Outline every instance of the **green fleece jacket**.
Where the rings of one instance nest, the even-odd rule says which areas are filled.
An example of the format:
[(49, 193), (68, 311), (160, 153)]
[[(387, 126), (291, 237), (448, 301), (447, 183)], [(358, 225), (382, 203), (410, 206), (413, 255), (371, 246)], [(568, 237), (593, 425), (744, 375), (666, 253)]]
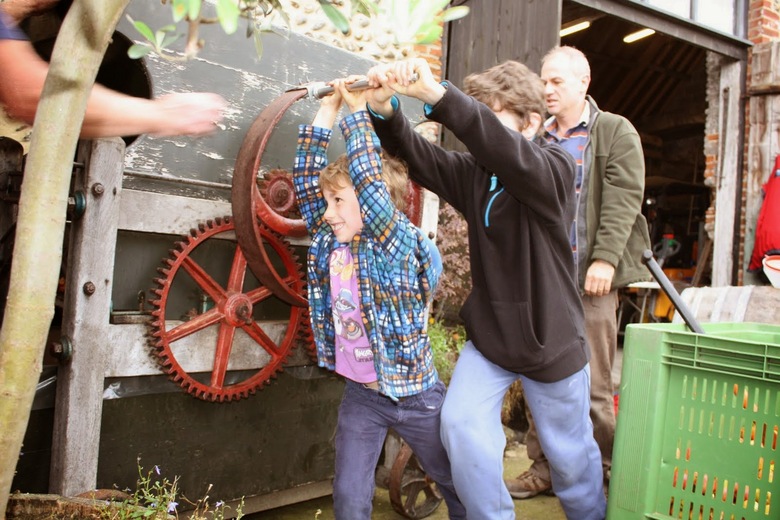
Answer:
[(619, 288), (633, 282), (650, 279), (650, 273), (641, 260), (643, 251), (651, 247), (647, 223), (641, 211), (644, 198), (645, 167), (640, 138), (636, 130), (626, 118), (606, 111), (600, 111), (594, 100), (588, 95), (587, 100), (591, 106), (591, 116), (589, 124), (589, 139), (583, 155), (584, 181), (580, 196), (577, 219), (578, 256), (579, 260), (578, 272), (580, 288), (584, 288), (584, 279), (588, 268), (594, 260), (603, 260), (617, 267), (611, 287)]

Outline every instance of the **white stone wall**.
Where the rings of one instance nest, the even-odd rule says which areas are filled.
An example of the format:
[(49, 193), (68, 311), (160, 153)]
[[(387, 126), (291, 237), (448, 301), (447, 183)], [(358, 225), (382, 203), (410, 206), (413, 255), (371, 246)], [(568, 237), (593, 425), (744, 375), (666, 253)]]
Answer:
[[(342, 34), (330, 21), (323, 12), (317, 0), (287, 0), (283, 5), (288, 9), (288, 15), (291, 25), (290, 29), (296, 32), (374, 60), (385, 62), (401, 59), (409, 55), (410, 48), (398, 45), (389, 27), (376, 18), (370, 18), (358, 13), (351, 21), (351, 32), (347, 35)], [(349, 17), (350, 9), (348, 0), (334, 0), (335, 4), (341, 7), (344, 13)]]

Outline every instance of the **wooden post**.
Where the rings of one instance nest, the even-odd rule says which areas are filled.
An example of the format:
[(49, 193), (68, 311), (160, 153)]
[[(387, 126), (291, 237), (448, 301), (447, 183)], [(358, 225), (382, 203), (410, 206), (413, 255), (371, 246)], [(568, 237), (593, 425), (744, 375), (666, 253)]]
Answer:
[(713, 258), (719, 259), (712, 266), (712, 286), (730, 285), (732, 281), (733, 261), (733, 253), (735, 246), (734, 225), (739, 202), (737, 198), (739, 189), (738, 164), (742, 156), (742, 146), (737, 140), (740, 135), (740, 101), (743, 91), (741, 84), (742, 69), (743, 65), (739, 62), (724, 63), (721, 69), (720, 86), (720, 118), (718, 126), (718, 133), (721, 137), (716, 190), (717, 203), (715, 223)]
[(72, 356), (62, 362), (58, 369), (50, 479), (50, 491), (65, 496), (72, 496), (95, 488), (97, 476), (104, 378), (105, 369), (112, 345), (107, 342), (108, 334), (113, 272), (123, 169), (124, 143), (119, 139), (83, 142), (77, 156), (85, 164), (75, 172), (74, 190), (84, 193), (87, 206), (83, 216), (72, 218), (67, 256), (66, 283), (62, 335), (72, 349)]

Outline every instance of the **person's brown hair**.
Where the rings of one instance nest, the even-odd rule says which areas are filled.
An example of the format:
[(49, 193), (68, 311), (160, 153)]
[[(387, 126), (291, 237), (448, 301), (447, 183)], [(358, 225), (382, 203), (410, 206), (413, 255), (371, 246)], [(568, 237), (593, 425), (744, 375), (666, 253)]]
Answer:
[(512, 60), (508, 60), (482, 72), (469, 75), (464, 79), (464, 92), (495, 110), (507, 110), (514, 113), (520, 118), (523, 127), (529, 123), (529, 117), (532, 112), (544, 116), (546, 109), (544, 98), (544, 86), (539, 76), (522, 63)]
[[(382, 162), (382, 179), (386, 185), (394, 204), (400, 211), (404, 211), (406, 206), (406, 198), (408, 190), (408, 170), (406, 164), (401, 160), (383, 152), (381, 156)], [(349, 172), (349, 161), (347, 155), (343, 154), (324, 168), (320, 174), (319, 186), (321, 191), (328, 189), (335, 190), (353, 186)]]

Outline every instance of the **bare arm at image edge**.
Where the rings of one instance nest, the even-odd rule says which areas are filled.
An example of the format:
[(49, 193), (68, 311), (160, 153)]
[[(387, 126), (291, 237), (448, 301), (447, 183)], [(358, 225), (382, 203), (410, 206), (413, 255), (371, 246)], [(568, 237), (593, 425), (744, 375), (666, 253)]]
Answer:
[[(145, 134), (159, 136), (182, 135), (201, 135), (213, 132), (221, 118), (226, 103), (219, 95), (208, 93), (180, 93), (167, 95), (153, 100), (129, 96), (95, 84), (90, 95), (80, 137), (90, 138)], [(0, 70), (4, 71), (0, 79), (0, 102), (9, 116), (32, 125), (48, 70), (48, 64), (37, 55), (28, 40), (0, 39)]]

